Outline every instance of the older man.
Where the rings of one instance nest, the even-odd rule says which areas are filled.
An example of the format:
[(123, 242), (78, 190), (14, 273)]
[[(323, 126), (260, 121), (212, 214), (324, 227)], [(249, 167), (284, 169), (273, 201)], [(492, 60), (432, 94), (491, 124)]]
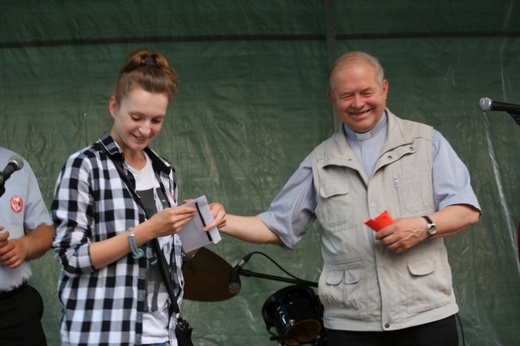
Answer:
[[(319, 295), (324, 308), (324, 322), (329, 345), (396, 345), (401, 346), (458, 345), (455, 317), (458, 309), (452, 286), (451, 271), (443, 238), (455, 235), (477, 222), (480, 215), (480, 206), (470, 184), (468, 170), (444, 137), (430, 126), (398, 118), (386, 106), (389, 84), (377, 59), (363, 52), (351, 52), (340, 57), (331, 70), (328, 96), (342, 125), (331, 137), (316, 147), (302, 163), (266, 211), (258, 216), (236, 216), (228, 214), (227, 225), (221, 232), (249, 242), (279, 244), (292, 249), (317, 217), (322, 227), (322, 251), (324, 266), (319, 281)], [(375, 218), (386, 210), (395, 221), (375, 233), (364, 222)]]

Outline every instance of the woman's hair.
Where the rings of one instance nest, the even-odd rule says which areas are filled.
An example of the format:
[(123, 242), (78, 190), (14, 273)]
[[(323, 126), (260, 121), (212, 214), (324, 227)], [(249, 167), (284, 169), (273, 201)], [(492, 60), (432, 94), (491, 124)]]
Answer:
[(169, 100), (173, 99), (177, 88), (177, 75), (167, 60), (160, 52), (152, 50), (141, 49), (135, 51), (128, 55), (124, 65), (120, 72), (119, 77), (113, 89), (113, 95), (119, 105), (121, 100), (130, 92), (136, 88), (141, 88), (147, 92), (165, 94)]

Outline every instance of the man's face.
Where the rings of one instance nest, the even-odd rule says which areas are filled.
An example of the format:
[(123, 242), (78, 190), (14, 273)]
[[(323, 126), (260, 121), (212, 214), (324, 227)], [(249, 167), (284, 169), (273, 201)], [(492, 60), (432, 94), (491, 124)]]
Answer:
[(388, 83), (385, 79), (382, 84), (378, 83), (375, 70), (371, 65), (366, 62), (360, 61), (353, 61), (337, 67), (331, 78), (331, 89), (328, 90), (328, 97), (334, 107), (336, 114), (339, 118), (346, 126), (359, 133), (363, 133), (371, 130), (376, 124), (382, 115), (386, 107), (386, 99), (388, 91)]

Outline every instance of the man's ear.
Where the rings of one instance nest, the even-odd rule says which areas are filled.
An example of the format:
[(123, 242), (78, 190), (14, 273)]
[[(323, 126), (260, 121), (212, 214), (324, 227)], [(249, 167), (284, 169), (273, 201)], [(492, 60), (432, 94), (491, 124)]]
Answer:
[(383, 91), (386, 97), (388, 95), (389, 87), (388, 79), (387, 81), (386, 78), (383, 82)]
[(334, 99), (335, 99), (332, 91), (329, 87), (327, 90), (327, 97), (331, 103), (334, 103)]

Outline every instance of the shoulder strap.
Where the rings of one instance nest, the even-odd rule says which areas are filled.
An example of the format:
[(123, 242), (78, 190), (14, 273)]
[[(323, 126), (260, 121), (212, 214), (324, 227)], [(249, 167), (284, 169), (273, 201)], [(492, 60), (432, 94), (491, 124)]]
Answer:
[[(170, 313), (175, 312), (176, 314), (180, 314), (180, 309), (178, 305), (173, 286), (169, 277), (168, 266), (164, 255), (160, 248), (160, 245), (157, 238), (152, 239), (152, 245), (158, 259), (161, 271), (161, 276), (162, 276), (171, 301), (170, 308)], [(132, 194), (136, 202), (143, 210), (145, 214), (147, 219), (149, 219), (149, 215), (143, 205), (140, 197), (133, 187), (128, 176), (124, 170), (124, 169), (120, 161), (112, 160), (120, 176), (125, 183)], [(98, 142), (93, 147), (101, 148), (111, 160), (111, 156), (104, 146)]]

